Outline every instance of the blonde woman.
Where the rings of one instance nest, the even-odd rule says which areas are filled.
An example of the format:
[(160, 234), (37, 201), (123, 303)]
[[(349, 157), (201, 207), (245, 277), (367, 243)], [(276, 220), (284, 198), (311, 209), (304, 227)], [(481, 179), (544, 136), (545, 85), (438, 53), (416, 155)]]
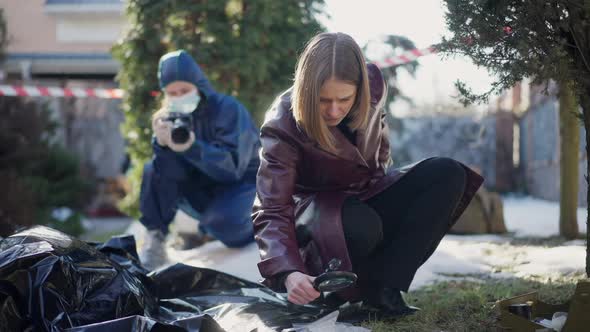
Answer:
[(341, 270), (354, 271), (358, 276), (356, 287), (337, 293), (340, 299), (354, 301), (362, 300), (388, 317), (396, 317), (413, 313), (418, 309), (406, 304), (400, 292), (407, 291), (417, 270), (431, 255), (444, 235), (461, 214), (483, 181), (481, 177), (459, 162), (446, 158), (431, 158), (402, 169), (389, 169), (390, 150), (381, 102), (384, 98), (385, 86), (380, 70), (375, 66), (366, 64), (360, 48), (350, 36), (342, 33), (321, 33), (310, 41), (298, 61), (293, 87), (278, 98), (261, 130), (261, 163), (257, 177), (257, 190), (253, 218), (256, 240), (260, 249), (261, 261), (257, 264), (266, 284), (277, 291), (287, 291), (289, 301), (302, 305), (318, 298), (320, 294), (313, 286), (314, 278), (328, 268), (329, 261), (335, 258), (342, 262)]

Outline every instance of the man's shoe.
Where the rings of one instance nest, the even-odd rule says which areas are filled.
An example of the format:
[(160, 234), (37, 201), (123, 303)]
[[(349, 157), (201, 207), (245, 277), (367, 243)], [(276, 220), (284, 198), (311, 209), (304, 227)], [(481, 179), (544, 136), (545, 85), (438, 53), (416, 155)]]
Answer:
[(398, 289), (390, 288), (384, 288), (376, 294), (375, 293), (373, 298), (369, 300), (369, 304), (375, 307), (381, 311), (383, 315), (383, 318), (399, 318), (405, 316), (412, 315), (421, 309), (407, 304), (403, 298), (401, 293)]
[(155, 269), (167, 263), (168, 262), (168, 258), (165, 245), (165, 235), (161, 231), (157, 230), (148, 230), (148, 231), (144, 239), (144, 243), (140, 255), (140, 260), (143, 266), (150, 271)]

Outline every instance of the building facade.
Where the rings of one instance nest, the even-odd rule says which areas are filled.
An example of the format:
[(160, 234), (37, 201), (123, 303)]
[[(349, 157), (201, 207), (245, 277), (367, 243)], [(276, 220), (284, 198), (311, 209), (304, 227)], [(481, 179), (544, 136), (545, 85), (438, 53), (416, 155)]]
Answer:
[(94, 75), (114, 76), (120, 67), (110, 54), (111, 47), (120, 36), (125, 26), (124, 5), (123, 0), (28, 0), (24, 1), (0, 0), (0, 8), (3, 8), (7, 25), (8, 41), (3, 69), (7, 75), (17, 75), (26, 80), (42, 75), (79, 75), (83, 76)]

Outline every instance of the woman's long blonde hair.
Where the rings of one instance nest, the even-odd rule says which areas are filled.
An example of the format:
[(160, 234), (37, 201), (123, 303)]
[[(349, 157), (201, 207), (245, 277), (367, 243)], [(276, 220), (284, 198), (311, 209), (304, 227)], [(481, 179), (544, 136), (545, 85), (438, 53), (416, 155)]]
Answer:
[(342, 33), (320, 33), (310, 40), (300, 57), (296, 67), (293, 90), (291, 98), (294, 118), (309, 137), (315, 140), (322, 148), (332, 152), (335, 150), (334, 139), (321, 115), (319, 98), (322, 85), (331, 78), (351, 83), (357, 87), (356, 99), (348, 116), (351, 120), (348, 126), (353, 130), (361, 129), (366, 127), (370, 104), (370, 94), (368, 76), (364, 57), (359, 46), (349, 35)]

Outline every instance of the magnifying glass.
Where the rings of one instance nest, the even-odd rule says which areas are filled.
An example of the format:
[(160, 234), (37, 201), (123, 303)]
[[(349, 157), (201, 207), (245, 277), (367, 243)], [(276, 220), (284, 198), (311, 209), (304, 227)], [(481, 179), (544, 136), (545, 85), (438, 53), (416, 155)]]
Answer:
[(351, 286), (355, 284), (357, 280), (357, 276), (354, 272), (340, 271), (335, 271), (340, 267), (341, 263), (340, 259), (332, 259), (329, 263), (328, 269), (314, 280), (313, 285), (315, 289), (321, 292), (331, 292), (338, 291)]
[(321, 292), (331, 292), (338, 291), (351, 286), (355, 284), (357, 279), (357, 275), (355, 273), (343, 271), (332, 271), (330, 272), (326, 272), (322, 274), (315, 279), (313, 284), (315, 289)]

